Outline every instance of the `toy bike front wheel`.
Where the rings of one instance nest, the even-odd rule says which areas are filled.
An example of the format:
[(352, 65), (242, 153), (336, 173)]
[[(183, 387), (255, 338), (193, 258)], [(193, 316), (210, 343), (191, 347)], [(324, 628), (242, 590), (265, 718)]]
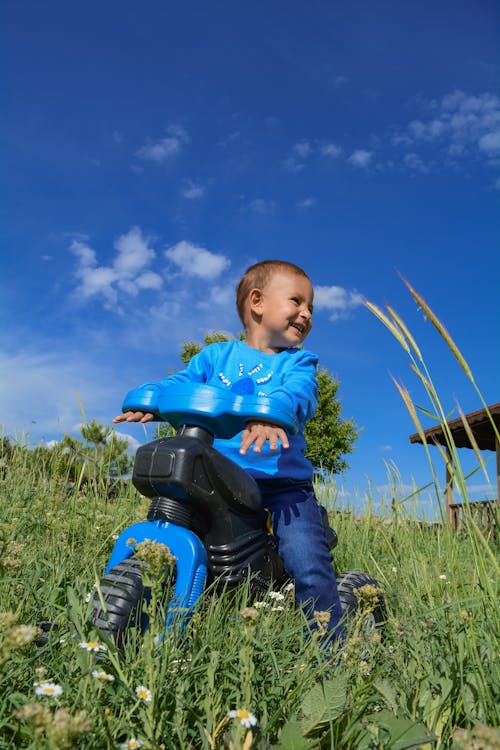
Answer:
[[(361, 571), (350, 571), (337, 576), (337, 585), (340, 601), (345, 615), (349, 618), (355, 616), (366, 608), (366, 615), (363, 619), (362, 629), (368, 636), (383, 625), (387, 618), (385, 603), (380, 584), (371, 576)], [(370, 602), (363, 603), (363, 591), (357, 597), (356, 592), (366, 586), (373, 587), (366, 592)]]
[(143, 602), (149, 598), (149, 591), (143, 586), (140, 564), (136, 558), (132, 556), (122, 561), (108, 572), (101, 580), (100, 591), (96, 591), (93, 598), (93, 608), (92, 621), (95, 627), (105, 636), (115, 641), (120, 646), (128, 629), (134, 627), (143, 632), (147, 627), (147, 617), (143, 610)]

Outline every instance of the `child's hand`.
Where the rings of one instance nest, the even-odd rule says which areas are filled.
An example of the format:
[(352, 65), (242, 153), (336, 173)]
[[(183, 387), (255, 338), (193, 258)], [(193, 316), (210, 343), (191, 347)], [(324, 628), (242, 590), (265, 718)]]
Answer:
[(146, 413), (139, 411), (127, 411), (113, 418), (112, 423), (131, 422), (136, 422), (147, 423), (155, 420), (155, 415), (151, 413)]
[(289, 444), (287, 435), (284, 429), (272, 423), (252, 421), (247, 423), (242, 435), (240, 450), (240, 454), (245, 455), (252, 444), (254, 452), (259, 453), (268, 439), (269, 441), (269, 446), (271, 450), (277, 450), (278, 446), (278, 438), (281, 442), (283, 448), (288, 448)]

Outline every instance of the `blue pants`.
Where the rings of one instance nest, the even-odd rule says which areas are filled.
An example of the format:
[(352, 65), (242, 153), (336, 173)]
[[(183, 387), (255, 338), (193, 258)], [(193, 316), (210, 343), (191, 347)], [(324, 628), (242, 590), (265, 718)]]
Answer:
[(288, 573), (295, 582), (295, 600), (297, 605), (302, 607), (314, 629), (314, 611), (326, 611), (331, 614), (327, 629), (328, 640), (342, 640), (345, 634), (342, 619), (342, 609), (337, 589), (336, 577), (332, 565), (332, 558), (327, 544), (323, 522), (324, 511), (318, 503), (311, 482), (283, 482), (257, 480), (262, 494), (264, 506), (270, 511), (278, 549)]

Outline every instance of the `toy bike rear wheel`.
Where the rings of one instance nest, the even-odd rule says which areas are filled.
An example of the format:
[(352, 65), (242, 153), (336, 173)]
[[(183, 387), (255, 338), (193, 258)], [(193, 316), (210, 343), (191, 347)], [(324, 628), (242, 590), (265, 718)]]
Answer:
[(103, 635), (112, 639), (117, 645), (121, 645), (127, 630), (134, 627), (142, 631), (147, 628), (147, 618), (143, 610), (143, 602), (149, 598), (149, 591), (143, 585), (139, 560), (133, 557), (129, 557), (110, 570), (101, 580), (100, 591), (96, 591), (93, 598), (93, 607), (92, 621), (94, 625)]
[[(380, 584), (371, 576), (365, 573), (357, 571), (350, 571), (337, 576), (337, 585), (339, 596), (344, 613), (349, 619), (357, 615), (360, 610), (360, 603), (355, 593), (359, 589), (365, 586), (373, 586), (380, 590)], [(363, 632), (368, 635), (374, 632), (381, 627), (386, 620), (387, 614), (383, 594), (379, 592), (372, 611), (367, 613), (363, 621)]]

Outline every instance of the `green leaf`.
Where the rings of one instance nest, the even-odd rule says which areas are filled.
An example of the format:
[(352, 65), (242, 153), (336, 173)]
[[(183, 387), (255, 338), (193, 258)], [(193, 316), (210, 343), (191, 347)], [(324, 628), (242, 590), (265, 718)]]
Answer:
[(364, 731), (359, 735), (354, 746), (358, 750), (370, 750), (373, 746), (374, 733), (384, 736), (383, 747), (387, 750), (406, 750), (410, 748), (417, 748), (427, 744), (435, 744), (437, 740), (423, 724), (404, 718), (399, 717), (389, 711), (383, 711), (365, 716), (365, 721), (371, 724), (371, 728)]
[(279, 744), (273, 747), (277, 750), (308, 750), (310, 743), (302, 736), (298, 722), (290, 721), (285, 724), (282, 729), (280, 735)]
[(314, 685), (306, 694), (302, 702), (299, 720), (300, 726), (304, 735), (309, 734), (320, 727), (333, 721), (341, 715), (345, 706), (347, 691), (346, 678), (336, 678), (336, 679)]
[(83, 602), (79, 595), (74, 588), (68, 586), (66, 590), (66, 594), (68, 609), (68, 617), (75, 627), (80, 634), (83, 630), (82, 618), (81, 617), (83, 606)]
[(374, 679), (373, 686), (386, 702), (395, 713), (398, 709), (397, 695), (396, 690), (392, 684), (386, 680), (382, 679)]

